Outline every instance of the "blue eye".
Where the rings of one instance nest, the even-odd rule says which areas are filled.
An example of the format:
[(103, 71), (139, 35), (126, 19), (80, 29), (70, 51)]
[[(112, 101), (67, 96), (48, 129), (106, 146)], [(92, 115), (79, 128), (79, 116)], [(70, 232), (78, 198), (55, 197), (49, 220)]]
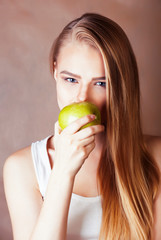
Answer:
[(65, 78), (65, 81), (72, 83), (76, 83), (77, 82), (76, 79), (72, 78)]
[(106, 87), (106, 82), (97, 82), (96, 84), (97, 86)]

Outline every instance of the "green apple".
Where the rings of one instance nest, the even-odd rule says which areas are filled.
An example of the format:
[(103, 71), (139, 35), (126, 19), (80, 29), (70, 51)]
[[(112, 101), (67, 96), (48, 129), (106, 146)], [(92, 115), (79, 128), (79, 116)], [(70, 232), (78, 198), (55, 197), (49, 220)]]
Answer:
[(101, 122), (101, 115), (99, 110), (97, 106), (91, 103), (87, 102), (81, 102), (77, 103), (73, 103), (64, 107), (60, 112), (59, 114), (58, 121), (60, 126), (62, 130), (65, 128), (74, 121), (82, 117), (90, 114), (94, 114), (96, 117), (93, 121), (87, 124), (82, 127), (81, 128), (81, 129), (89, 126), (96, 125), (100, 124)]

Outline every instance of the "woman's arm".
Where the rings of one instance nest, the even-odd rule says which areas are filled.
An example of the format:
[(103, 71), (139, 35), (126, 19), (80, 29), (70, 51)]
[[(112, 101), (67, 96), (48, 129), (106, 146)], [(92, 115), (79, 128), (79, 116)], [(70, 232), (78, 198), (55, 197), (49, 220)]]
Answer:
[(89, 116), (78, 120), (65, 129), (60, 134), (56, 129), (55, 142), (54, 165), (51, 174), (44, 202), (42, 201), (35, 176), (33, 167), (30, 149), (22, 150), (8, 158), (4, 167), (4, 179), (6, 196), (10, 213), (14, 236), (14, 240), (49, 240), (54, 238), (54, 240), (64, 240), (66, 237), (67, 223), (68, 213), (75, 176), (88, 156), (95, 146), (94, 139), (95, 134), (103, 131), (103, 127), (98, 125), (89, 127), (78, 132), (79, 128), (92, 120)]
[(6, 160), (3, 171), (4, 182), (4, 186), (7, 203), (9, 210), (12, 226), (14, 238), (16, 240), (29, 240), (31, 233), (36, 222), (39, 216), (40, 210), (42, 206), (43, 202), (38, 187), (36, 176), (34, 171), (34, 167), (32, 161), (31, 150), (31, 146), (21, 150), (13, 154)]
[[(12, 226), (15, 240), (44, 239), (65, 239), (66, 231), (67, 218), (70, 200), (72, 191), (73, 183), (73, 179), (64, 176), (61, 180), (53, 170), (52, 174), (51, 174), (47, 192), (44, 203), (40, 194), (38, 188), (34, 187), (35, 180), (30, 171), (31, 170), (27, 162), (32, 161), (23, 154), (27, 150), (23, 150), (9, 157), (6, 162), (4, 168), (4, 179), (6, 196), (10, 214), (11, 218)], [(59, 225), (63, 226), (61, 229)], [(34, 170), (32, 168), (32, 173)]]
[(51, 175), (50, 178), (47, 191), (45, 198), (44, 204), (43, 204), (37, 223), (31, 236), (31, 240), (39, 240), (43, 239), (52, 240), (54, 239), (59, 240), (66, 239), (67, 223), (68, 213), (71, 197), (73, 187), (74, 179), (70, 178), (71, 177), (65, 176), (60, 178), (57, 174), (56, 171), (53, 170)]

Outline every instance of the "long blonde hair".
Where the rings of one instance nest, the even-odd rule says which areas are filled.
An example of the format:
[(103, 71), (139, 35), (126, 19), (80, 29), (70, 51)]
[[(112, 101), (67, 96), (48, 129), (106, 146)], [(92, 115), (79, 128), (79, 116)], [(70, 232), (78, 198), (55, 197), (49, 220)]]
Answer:
[(77, 41), (84, 41), (98, 49), (101, 53), (104, 61), (107, 83), (107, 132), (106, 151), (100, 162), (98, 170), (98, 177), (102, 199), (102, 222), (100, 234), (100, 239), (113, 240), (132, 240), (136, 239), (143, 240), (151, 239), (151, 233), (153, 221), (153, 202), (156, 195), (159, 183), (159, 171), (155, 161), (148, 151), (143, 136), (140, 117), (140, 93), (138, 71), (135, 57), (129, 41), (126, 35), (120, 26), (113, 21), (101, 15), (92, 13), (87, 13), (71, 22), (65, 27), (54, 43), (51, 50), (51, 71), (54, 72), (54, 61), (56, 63), (61, 47), (73, 38)]

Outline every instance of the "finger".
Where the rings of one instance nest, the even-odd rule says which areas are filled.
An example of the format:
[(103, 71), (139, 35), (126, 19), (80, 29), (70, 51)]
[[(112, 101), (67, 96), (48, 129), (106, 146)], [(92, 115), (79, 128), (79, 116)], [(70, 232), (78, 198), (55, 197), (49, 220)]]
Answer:
[(54, 131), (54, 135), (56, 136), (60, 134), (61, 133), (61, 129), (59, 125), (58, 120), (55, 124)]
[(88, 138), (84, 138), (86, 139), (81, 140), (79, 146), (81, 147), (86, 146), (90, 144), (95, 141), (95, 136), (93, 135)]
[(80, 128), (87, 124), (88, 123), (92, 121), (96, 118), (95, 115), (89, 114), (91, 115), (87, 115), (76, 120), (66, 127), (63, 131), (64, 133), (73, 134), (80, 130)]
[(86, 128), (85, 128), (78, 132), (76, 134), (77, 139), (82, 140), (96, 134), (103, 132), (105, 129), (106, 128), (102, 125), (92, 125), (94, 126), (90, 126)]
[(95, 142), (92, 142), (92, 143), (86, 146), (85, 148), (86, 154), (86, 159), (88, 157), (91, 152), (92, 152), (95, 147)]

